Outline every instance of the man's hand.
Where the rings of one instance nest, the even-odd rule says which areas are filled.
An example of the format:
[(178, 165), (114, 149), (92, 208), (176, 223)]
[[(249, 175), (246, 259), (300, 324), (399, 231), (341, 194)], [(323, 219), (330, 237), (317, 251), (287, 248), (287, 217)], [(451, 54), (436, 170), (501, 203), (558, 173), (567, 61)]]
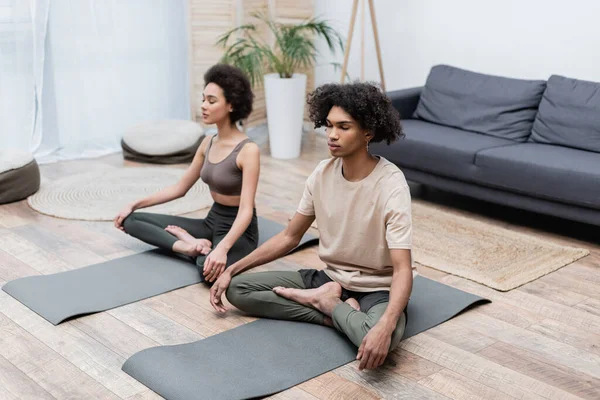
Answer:
[(357, 359), (361, 361), (359, 365), (359, 370), (376, 368), (382, 365), (387, 356), (391, 342), (391, 338), (393, 331), (383, 324), (377, 323), (367, 334), (364, 338), (358, 350)]
[(227, 309), (222, 302), (222, 297), (223, 293), (227, 290), (231, 281), (231, 275), (226, 272), (219, 277), (212, 287), (210, 291), (210, 300), (211, 304), (215, 310), (221, 313), (226, 313)]
[(227, 252), (221, 248), (217, 244), (217, 246), (206, 258), (204, 263), (203, 274), (205, 277), (205, 281), (212, 282), (220, 276), (225, 269), (227, 260)]

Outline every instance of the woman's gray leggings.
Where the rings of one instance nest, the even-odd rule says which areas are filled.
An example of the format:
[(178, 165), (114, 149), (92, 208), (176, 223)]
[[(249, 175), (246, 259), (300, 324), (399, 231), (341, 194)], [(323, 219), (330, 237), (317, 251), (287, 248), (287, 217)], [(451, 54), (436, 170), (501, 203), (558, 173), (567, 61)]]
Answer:
[[(214, 203), (205, 219), (194, 219), (177, 216), (138, 212), (131, 213), (124, 221), (123, 226), (126, 233), (147, 243), (168, 250), (172, 250), (173, 244), (179, 239), (164, 230), (168, 225), (175, 225), (184, 229), (196, 238), (211, 240), (213, 250), (227, 234), (231, 228), (237, 215), (239, 207), (225, 206), (218, 203)], [(249, 254), (258, 246), (258, 227), (256, 209), (254, 213), (251, 223), (243, 234), (230, 249), (227, 256), (227, 267)], [(205, 255), (197, 257), (196, 262), (202, 275)]]

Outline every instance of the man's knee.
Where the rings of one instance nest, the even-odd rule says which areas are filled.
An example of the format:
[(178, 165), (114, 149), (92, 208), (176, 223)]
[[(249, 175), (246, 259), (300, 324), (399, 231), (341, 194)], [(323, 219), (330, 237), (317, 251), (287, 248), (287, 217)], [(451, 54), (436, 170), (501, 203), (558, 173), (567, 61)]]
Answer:
[(400, 316), (396, 327), (392, 335), (390, 347), (390, 351), (394, 350), (399, 344), (403, 337), (405, 331), (406, 325), (406, 315), (404, 311)]
[(240, 301), (244, 291), (242, 290), (243, 275), (240, 275), (233, 277), (226, 291), (226, 297), (231, 304), (239, 308)]
[[(373, 306), (376, 307), (381, 308), (381, 310), (371, 309), (367, 316), (362, 324), (361, 329), (365, 335), (376, 325), (384, 311), (387, 306), (387, 303), (381, 305)], [(400, 316), (397, 323), (396, 327), (392, 334), (390, 347), (390, 351), (397, 347), (403, 337), (406, 325), (406, 315), (403, 311)]]
[(387, 307), (387, 303), (381, 303), (374, 306), (367, 311), (367, 315), (362, 324), (362, 328), (365, 334), (378, 323), (379, 320), (385, 311)]

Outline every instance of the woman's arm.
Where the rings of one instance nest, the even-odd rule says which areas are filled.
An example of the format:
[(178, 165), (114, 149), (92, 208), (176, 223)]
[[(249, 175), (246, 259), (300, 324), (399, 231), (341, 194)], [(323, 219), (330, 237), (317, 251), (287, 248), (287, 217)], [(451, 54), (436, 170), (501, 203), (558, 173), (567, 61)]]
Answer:
[(226, 256), (231, 248), (247, 229), (252, 220), (255, 203), (255, 198), (260, 172), (260, 151), (257, 145), (252, 142), (244, 146), (238, 157), (238, 162), (242, 170), (243, 175), (242, 180), (242, 188), (238, 213), (232, 226), (228, 233), (215, 248), (205, 261), (204, 272), (207, 281), (212, 282), (217, 278), (224, 269), (226, 261)]
[(122, 223), (130, 213), (138, 209), (144, 208), (159, 204), (165, 203), (184, 196), (199, 178), (201, 169), (204, 162), (205, 152), (208, 143), (212, 137), (205, 137), (197, 151), (192, 162), (180, 180), (176, 184), (166, 187), (158, 192), (127, 205), (114, 219), (116, 228), (122, 229)]

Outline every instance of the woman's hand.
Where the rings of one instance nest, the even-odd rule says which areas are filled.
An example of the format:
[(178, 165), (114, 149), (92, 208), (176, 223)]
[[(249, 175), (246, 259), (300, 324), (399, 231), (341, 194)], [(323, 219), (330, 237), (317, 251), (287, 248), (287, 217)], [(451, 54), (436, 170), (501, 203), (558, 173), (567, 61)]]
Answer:
[(128, 205), (120, 211), (114, 219), (114, 226), (118, 229), (124, 231), (123, 222), (130, 214), (134, 211), (132, 205)]
[(223, 272), (225, 269), (227, 261), (227, 253), (224, 249), (217, 245), (217, 246), (205, 259), (203, 272), (206, 281), (211, 282), (215, 281)]

